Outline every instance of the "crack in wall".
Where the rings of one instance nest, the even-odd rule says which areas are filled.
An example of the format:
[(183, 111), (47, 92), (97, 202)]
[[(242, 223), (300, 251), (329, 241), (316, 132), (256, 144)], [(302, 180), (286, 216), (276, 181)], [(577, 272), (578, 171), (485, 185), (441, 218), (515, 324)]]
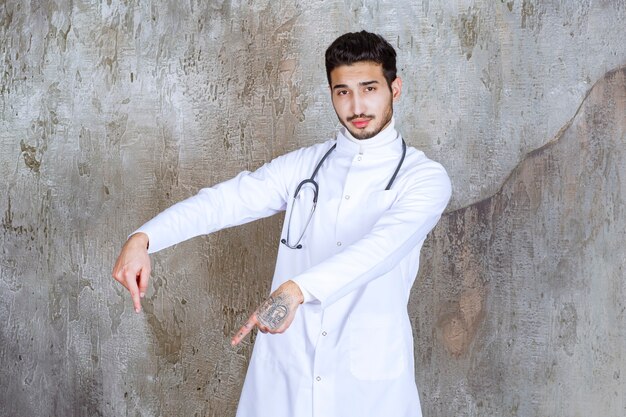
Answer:
[(583, 108), (587, 100), (599, 83), (603, 82), (608, 78), (620, 72), (626, 72), (626, 66), (622, 66), (608, 72), (598, 80), (597, 80), (591, 88), (589, 88), (573, 115), (559, 130), (550, 140), (540, 147), (526, 153), (514, 169), (508, 174), (494, 193), (487, 197), (460, 207), (445, 212), (445, 214), (451, 214), (468, 208), (469, 207), (476, 206), (489, 201), (502, 192), (503, 189), (513, 176), (518, 172), (528, 159), (542, 153), (556, 144), (560, 141), (565, 133), (571, 126), (576, 119)]

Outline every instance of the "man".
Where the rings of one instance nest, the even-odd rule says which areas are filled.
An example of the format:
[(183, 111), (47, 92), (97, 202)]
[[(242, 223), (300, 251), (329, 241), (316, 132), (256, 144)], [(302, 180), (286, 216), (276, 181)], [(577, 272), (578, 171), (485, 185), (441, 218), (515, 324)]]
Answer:
[(145, 224), (125, 242), (112, 275), (130, 291), (137, 312), (148, 284), (151, 253), (192, 237), (286, 211), (271, 294), (231, 339), (235, 346), (256, 326), (262, 333), (257, 337), (238, 408), (237, 416), (322, 417), (417, 417), (422, 415), (414, 377), (412, 330), (407, 312), (409, 293), (417, 273), (421, 246), (446, 206), (452, 190), (445, 169), (414, 148), (407, 147), (394, 126), (393, 102), (401, 96), (402, 81), (396, 75), (396, 52), (381, 36), (363, 31), (341, 35), (326, 51), (326, 68), (333, 107), (343, 127), (335, 139), (283, 155), (251, 173), (247, 171), (175, 205)]

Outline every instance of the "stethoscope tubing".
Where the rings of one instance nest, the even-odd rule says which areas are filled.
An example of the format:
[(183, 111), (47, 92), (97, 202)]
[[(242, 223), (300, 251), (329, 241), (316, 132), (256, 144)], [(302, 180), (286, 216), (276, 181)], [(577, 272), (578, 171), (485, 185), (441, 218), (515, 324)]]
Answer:
[[(282, 238), (280, 242), (292, 249), (301, 249), (302, 247), (301, 241), (312, 219), (317, 203), (319, 192), (319, 185), (315, 180), (316, 175), (324, 162), (335, 149), (337, 145), (336, 142), (324, 155), (317, 164), (311, 176), (298, 184), (294, 193), (291, 207), (287, 222), (287, 234), (286, 238)], [(291, 220), (293, 213), (293, 207), (301, 189), (305, 184), (312, 184), (314, 190), (313, 205), (308, 219), (301, 234), (295, 244), (292, 245), (289, 243)], [(406, 154), (406, 144), (403, 138), (402, 141), (402, 154), (399, 162), (390, 180), (385, 189), (386, 192), (391, 188), (403, 164)]]

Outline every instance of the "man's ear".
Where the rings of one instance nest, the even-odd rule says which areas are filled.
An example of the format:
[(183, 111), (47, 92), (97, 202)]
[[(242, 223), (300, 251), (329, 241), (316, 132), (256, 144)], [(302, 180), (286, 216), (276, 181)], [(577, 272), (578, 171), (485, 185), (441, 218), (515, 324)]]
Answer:
[(402, 81), (400, 77), (396, 77), (394, 81), (391, 84), (392, 99), (395, 101), (400, 97), (402, 89)]

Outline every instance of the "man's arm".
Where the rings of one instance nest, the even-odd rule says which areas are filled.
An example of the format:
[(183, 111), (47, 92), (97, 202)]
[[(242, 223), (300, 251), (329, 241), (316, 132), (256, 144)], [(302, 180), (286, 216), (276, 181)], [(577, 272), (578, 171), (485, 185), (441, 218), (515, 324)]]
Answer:
[(135, 311), (141, 311), (141, 299), (147, 290), (151, 268), (149, 254), (196, 236), (272, 215), (284, 209), (288, 193), (284, 180), (287, 176), (283, 175), (282, 171), (285, 157), (280, 157), (253, 172), (242, 172), (234, 178), (210, 188), (203, 189), (196, 195), (180, 202), (167, 209), (145, 224), (134, 233), (123, 246), (113, 269), (113, 277), (128, 289), (132, 298)]
[(411, 184), (401, 192), (400, 197), (389, 210), (384, 213), (371, 229), (360, 238), (342, 251), (309, 269), (296, 277), (292, 278), (302, 289), (322, 304), (322, 309), (333, 303), (347, 294), (390, 271), (412, 250), (423, 241), (438, 221), (448, 202), (451, 194), (451, 184), (446, 172), (439, 164), (429, 161), (426, 169), (420, 169), (418, 176), (411, 179)]
[(136, 231), (145, 233), (149, 237), (150, 245), (148, 252), (153, 253), (178, 243), (200, 235), (205, 235), (223, 229), (273, 215), (285, 209), (288, 193), (284, 179), (289, 177), (282, 175), (282, 157), (263, 166), (254, 172), (242, 172), (235, 177), (209, 188), (202, 189), (197, 194), (170, 207), (142, 226)]

